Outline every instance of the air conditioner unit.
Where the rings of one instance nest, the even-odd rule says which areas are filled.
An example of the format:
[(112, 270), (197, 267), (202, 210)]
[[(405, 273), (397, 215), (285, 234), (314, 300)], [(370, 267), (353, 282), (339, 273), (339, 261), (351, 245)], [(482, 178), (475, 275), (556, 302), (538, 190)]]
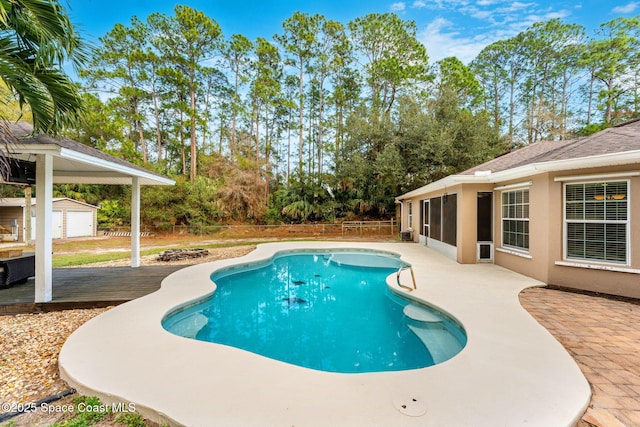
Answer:
[(477, 262), (493, 262), (493, 242), (477, 242)]

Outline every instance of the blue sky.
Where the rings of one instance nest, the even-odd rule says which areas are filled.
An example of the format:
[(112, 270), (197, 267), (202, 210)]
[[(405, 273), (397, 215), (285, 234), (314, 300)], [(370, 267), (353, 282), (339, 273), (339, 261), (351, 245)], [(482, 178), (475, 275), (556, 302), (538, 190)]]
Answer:
[(328, 18), (346, 23), (353, 18), (371, 13), (395, 12), (404, 19), (416, 21), (420, 40), (425, 44), (431, 62), (454, 55), (467, 64), (483, 47), (497, 40), (511, 37), (536, 22), (559, 17), (565, 22), (580, 24), (586, 27), (590, 35), (602, 23), (620, 16), (628, 17), (640, 14), (640, 1), (624, 0), (423, 0), (392, 1), (384, 0), (261, 0), (209, 0), (180, 2), (161, 0), (61, 0), (69, 12), (72, 20), (87, 38), (94, 39), (105, 34), (117, 23), (128, 24), (134, 14), (144, 20), (150, 13), (157, 12), (171, 15), (176, 4), (185, 4), (206, 13), (218, 22), (226, 38), (238, 32), (254, 40), (258, 36), (269, 38), (281, 31), (281, 22), (296, 11), (321, 14)]

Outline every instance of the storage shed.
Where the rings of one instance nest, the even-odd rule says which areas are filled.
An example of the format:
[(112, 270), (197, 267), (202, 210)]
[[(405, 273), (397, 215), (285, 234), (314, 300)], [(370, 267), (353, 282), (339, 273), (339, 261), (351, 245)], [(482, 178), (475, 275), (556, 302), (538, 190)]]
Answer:
[[(97, 232), (97, 206), (92, 205), (68, 198), (52, 198), (52, 239), (95, 236)], [(26, 202), (24, 198), (0, 198), (0, 240), (25, 242), (26, 218)], [(31, 202), (32, 226), (32, 240), (36, 239), (36, 223), (35, 219), (37, 198), (33, 198)]]

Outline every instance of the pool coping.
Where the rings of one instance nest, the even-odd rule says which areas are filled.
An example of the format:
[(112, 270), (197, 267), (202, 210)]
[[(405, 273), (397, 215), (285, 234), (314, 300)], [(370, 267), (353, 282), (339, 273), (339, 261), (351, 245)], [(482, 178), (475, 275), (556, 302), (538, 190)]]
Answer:
[[(545, 284), (492, 264), (461, 265), (426, 247), (412, 243), (302, 242), (263, 243), (247, 256), (187, 267), (166, 277), (159, 291), (114, 308), (88, 322), (71, 335), (63, 347), (59, 359), (61, 378), (84, 394), (96, 395), (106, 402), (135, 403), (136, 410), (153, 421), (175, 425), (346, 426), (489, 425), (574, 426), (589, 405), (591, 393), (589, 385), (575, 362), (561, 345), (520, 306), (518, 295), (523, 289)], [(418, 290), (409, 293), (410, 297), (433, 305), (460, 321), (468, 334), (467, 344), (460, 354), (439, 365), (410, 371), (357, 374), (328, 373), (295, 366), (230, 347), (178, 337), (164, 330), (160, 323), (166, 314), (178, 306), (212, 293), (215, 289), (209, 278), (214, 270), (237, 264), (253, 263), (270, 258), (278, 251), (306, 249), (378, 249), (395, 253), (413, 266)], [(394, 275), (386, 282), (396, 293), (407, 293), (398, 287)], [(407, 284), (410, 274), (406, 270), (400, 278)], [(414, 416), (405, 414), (415, 408)]]

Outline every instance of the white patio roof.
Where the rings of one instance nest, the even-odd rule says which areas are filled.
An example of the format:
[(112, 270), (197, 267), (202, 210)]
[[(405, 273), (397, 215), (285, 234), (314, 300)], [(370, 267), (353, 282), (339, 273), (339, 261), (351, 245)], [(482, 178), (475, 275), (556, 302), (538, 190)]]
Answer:
[(10, 157), (23, 160), (34, 161), (36, 155), (51, 155), (53, 159), (53, 180), (55, 184), (63, 183), (86, 184), (131, 185), (134, 177), (138, 178), (140, 185), (175, 185), (174, 181), (166, 177), (124, 160), (112, 156), (88, 146), (66, 138), (53, 138), (45, 135), (31, 136), (32, 126), (23, 122), (11, 125), (11, 130), (16, 139), (9, 142), (5, 148)]
[(5, 133), (0, 137), (6, 144), (1, 148), (9, 158), (36, 162), (36, 192), (39, 202), (36, 206), (36, 228), (43, 231), (36, 235), (35, 303), (52, 301), (52, 195), (54, 183), (132, 185), (131, 214), (131, 267), (140, 266), (140, 186), (145, 185), (175, 185), (173, 180), (129, 162), (109, 155), (96, 149), (66, 138), (53, 138), (45, 135), (33, 136), (31, 124), (20, 122), (10, 126), (10, 134)]

